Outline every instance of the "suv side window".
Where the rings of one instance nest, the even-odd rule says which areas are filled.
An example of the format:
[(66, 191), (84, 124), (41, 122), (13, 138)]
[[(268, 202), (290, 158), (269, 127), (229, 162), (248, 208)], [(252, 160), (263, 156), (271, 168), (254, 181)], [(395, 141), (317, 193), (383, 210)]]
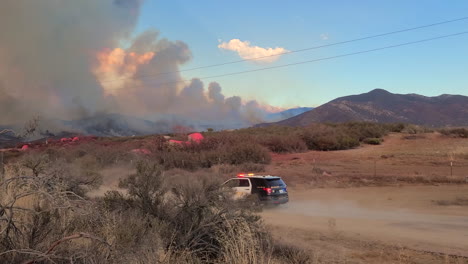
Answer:
[(228, 181), (228, 183), (227, 181), (225, 185), (228, 187), (238, 187), (239, 185), (240, 184), (238, 179), (232, 179)]
[(282, 180), (281, 178), (274, 178), (272, 179), (268, 179), (266, 180), (267, 186), (268, 187), (285, 187), (286, 185)]
[(240, 179), (239, 181), (239, 185), (237, 186), (242, 187), (248, 187), (250, 186), (249, 181), (248, 179)]

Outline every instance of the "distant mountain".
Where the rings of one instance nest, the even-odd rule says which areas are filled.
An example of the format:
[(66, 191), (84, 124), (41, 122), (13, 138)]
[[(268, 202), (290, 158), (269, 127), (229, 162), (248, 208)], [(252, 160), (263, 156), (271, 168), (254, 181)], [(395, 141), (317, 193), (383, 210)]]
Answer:
[(296, 107), (298, 108), (293, 108), (285, 110), (280, 112), (274, 113), (270, 113), (266, 115), (266, 120), (264, 121), (271, 122), (275, 122), (287, 119), (298, 115), (311, 110), (314, 109), (311, 107)]
[(295, 126), (305, 126), (312, 123), (323, 122), (334, 122), (363, 121), (387, 123), (394, 122), (402, 122), (434, 127), (453, 126), (468, 126), (468, 97), (459, 95), (443, 95), (432, 97), (428, 97), (416, 94), (394, 94), (382, 89), (376, 89), (367, 93), (342, 97), (333, 100), (312, 110), (288, 119), (274, 123), (261, 124), (257, 126), (266, 126), (274, 124), (278, 125)]

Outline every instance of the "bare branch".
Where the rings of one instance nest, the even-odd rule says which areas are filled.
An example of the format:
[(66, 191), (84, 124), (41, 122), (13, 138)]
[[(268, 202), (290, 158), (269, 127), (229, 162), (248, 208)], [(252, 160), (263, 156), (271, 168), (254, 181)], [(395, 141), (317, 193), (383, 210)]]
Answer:
[(11, 133), (15, 135), (16, 135), (15, 131), (14, 131), (10, 129), (4, 129), (0, 131), (0, 136), (2, 134)]
[(75, 239), (84, 238), (95, 240), (109, 247), (111, 246), (109, 243), (99, 238), (86, 233), (78, 233), (63, 238), (54, 242), (44, 254), (38, 259), (35, 258), (31, 260), (24, 262), (24, 264), (31, 264), (44, 258), (48, 258), (55, 249), (58, 246), (62, 243), (66, 241)]

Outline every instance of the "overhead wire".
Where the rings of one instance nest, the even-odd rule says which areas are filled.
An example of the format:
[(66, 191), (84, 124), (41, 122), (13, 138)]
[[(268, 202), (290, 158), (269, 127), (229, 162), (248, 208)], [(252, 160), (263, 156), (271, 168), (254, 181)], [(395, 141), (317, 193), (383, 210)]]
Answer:
[[(468, 34), (468, 31), (464, 31), (456, 33), (434, 37), (413, 41), (397, 44), (376, 48), (359, 51), (332, 56), (309, 60), (279, 65), (260, 68), (256, 69), (234, 72), (223, 74), (201, 77), (195, 78), (202, 80), (235, 75), (268, 70), (287, 67), (304, 64), (322, 61), (335, 59), (339, 58), (353, 56), (368, 53), (384, 50), (391, 49), (399, 47), (411, 45), (442, 39), (452, 37)], [(152, 85), (162, 85), (178, 83), (187, 82), (191, 80), (186, 79), (181, 80), (167, 82), (155, 83)], [(118, 88), (109, 88), (105, 90), (114, 90), (128, 88), (126, 87), (120, 87)], [(134, 87), (142, 87), (138, 85), (139, 86), (131, 86)]]
[[(264, 56), (249, 58), (227, 62), (208, 65), (173, 71), (162, 72), (143, 75), (135, 76), (137, 78), (141, 78), (154, 77), (167, 74), (185, 72), (203, 69), (216, 67), (250, 61), (258, 60), (284, 55), (302, 52), (312, 50), (329, 47), (351, 43), (371, 39), (396, 34), (427, 28), (441, 25), (451, 23), (468, 20), (468, 16), (434, 23), (399, 30), (368, 36), (342, 41), (321, 45), (300, 49), (273, 54)], [(103, 83), (114, 82), (122, 80), (128, 79), (128, 77), (123, 77), (121, 78), (114, 78), (116, 79), (102, 81)]]

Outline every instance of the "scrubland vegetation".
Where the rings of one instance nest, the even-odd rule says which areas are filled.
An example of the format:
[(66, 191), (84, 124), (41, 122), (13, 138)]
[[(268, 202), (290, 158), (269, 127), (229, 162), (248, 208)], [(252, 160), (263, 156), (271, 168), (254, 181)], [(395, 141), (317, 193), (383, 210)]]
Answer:
[(87, 158), (79, 158), (69, 163), (63, 158), (54, 158), (42, 152), (24, 156), (16, 162), (6, 166), (4, 175), (0, 182), (0, 263), (263, 263), (274, 260), (282, 249), (275, 245), (252, 206), (247, 207), (231, 199), (231, 191), (220, 188), (220, 180), (209, 176), (193, 176), (184, 174), (165, 176), (163, 167), (148, 160), (141, 160), (136, 163), (136, 172), (120, 182), (121, 192), (108, 192), (102, 197), (92, 199), (87, 197), (87, 192), (98, 186), (100, 178)]
[[(151, 151), (151, 155), (165, 170), (179, 168), (192, 171), (202, 168), (209, 168), (215, 165), (224, 164), (232, 165), (255, 164), (269, 164), (271, 160), (270, 153), (296, 153), (311, 150), (343, 150), (358, 147), (361, 143), (368, 144), (381, 144), (384, 136), (391, 132), (400, 132), (408, 127), (403, 124), (382, 124), (357, 122), (355, 123), (333, 124), (317, 124), (307, 127), (281, 127), (249, 128), (232, 131), (212, 132), (205, 133), (205, 140), (198, 144), (172, 145), (166, 144), (164, 138), (160, 136), (139, 139), (131, 138), (118, 138), (117, 141), (104, 139), (98, 151), (103, 152), (95, 155), (100, 163), (107, 164), (121, 160), (129, 160), (133, 157), (128, 153), (128, 149), (135, 148), (145, 148)], [(94, 148), (94, 143), (89, 146), (84, 145), (72, 150), (79, 153), (70, 155), (74, 156), (81, 153), (89, 153), (89, 148)], [(184, 139), (184, 135), (173, 135), (180, 137)]]
[(468, 129), (464, 128), (452, 128), (450, 129), (441, 129), (440, 132), (444, 135), (455, 137), (464, 138), (468, 138)]
[[(355, 148), (362, 144), (382, 144), (384, 136), (391, 132), (402, 132), (417, 134), (427, 130), (419, 127), (400, 124), (347, 123), (343, 124), (317, 124), (303, 128), (281, 127), (252, 128), (230, 131), (204, 133), (205, 139), (198, 144), (170, 145), (163, 136), (120, 138), (103, 138), (78, 144), (62, 145), (51, 145), (26, 152), (5, 152), (5, 167), (0, 179), (0, 263), (311, 263), (311, 256), (301, 248), (273, 239), (257, 214), (260, 209), (253, 201), (246, 204), (233, 201), (231, 191), (220, 187), (223, 179), (218, 175), (263, 171), (272, 160), (271, 153), (283, 154), (305, 152), (309, 150), (329, 151)], [(133, 173), (120, 178), (119, 191), (109, 191), (97, 197), (88, 195), (102, 184), (101, 170), (122, 165), (134, 167)], [(467, 130), (463, 129), (441, 130), (442, 135), (464, 137)], [(147, 155), (131, 153), (136, 148), (144, 148), (151, 152)], [(207, 168), (217, 168), (217, 173)], [(177, 138), (186, 135), (171, 135)]]

